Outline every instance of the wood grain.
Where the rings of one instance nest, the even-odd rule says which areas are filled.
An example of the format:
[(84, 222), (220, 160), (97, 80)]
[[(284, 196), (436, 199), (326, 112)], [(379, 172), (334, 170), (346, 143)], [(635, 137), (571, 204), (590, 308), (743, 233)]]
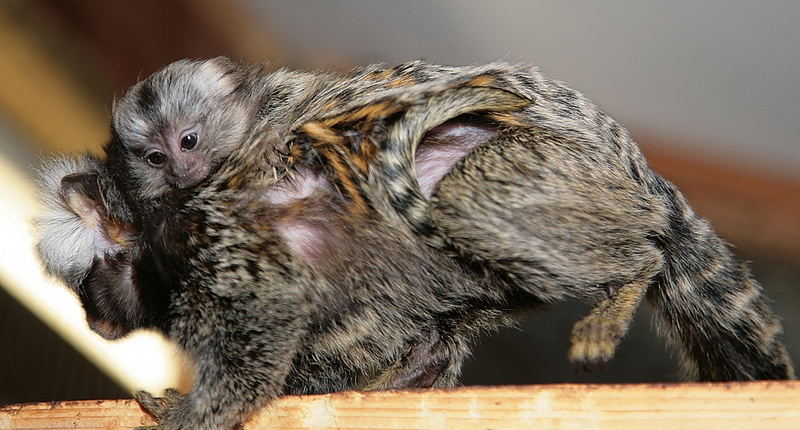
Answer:
[[(634, 430), (650, 429), (707, 430), (800, 429), (800, 382), (768, 382), (699, 384), (555, 385), (501, 387), (468, 387), (434, 390), (367, 392), (346, 392), (323, 395), (283, 397), (261, 411), (244, 426), (244, 430), (265, 429), (457, 429), (461, 430), (484, 429), (570, 429), (591, 430), (595, 429)], [(102, 401), (76, 401), (12, 405), (0, 408), (0, 429), (125, 429), (154, 423), (133, 400), (106, 400)]]

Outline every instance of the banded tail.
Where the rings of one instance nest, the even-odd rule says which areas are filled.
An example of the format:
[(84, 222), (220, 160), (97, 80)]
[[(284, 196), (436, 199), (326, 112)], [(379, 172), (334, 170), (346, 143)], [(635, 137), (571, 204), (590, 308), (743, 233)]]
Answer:
[(655, 192), (668, 198), (669, 226), (665, 234), (657, 239), (664, 253), (665, 263), (664, 269), (648, 292), (648, 299), (654, 307), (656, 324), (663, 336), (680, 351), (684, 373), (688, 379), (705, 381), (794, 379), (794, 372), (791, 360), (780, 338), (783, 326), (767, 304), (767, 299), (745, 263), (738, 261), (706, 221), (697, 215), (673, 185), (657, 176), (651, 186)]

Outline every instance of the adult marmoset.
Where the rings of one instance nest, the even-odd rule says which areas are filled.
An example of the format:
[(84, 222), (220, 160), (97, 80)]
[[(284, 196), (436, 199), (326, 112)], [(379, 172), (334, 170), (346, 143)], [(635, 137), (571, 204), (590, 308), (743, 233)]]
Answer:
[[(539, 304), (573, 296), (596, 304), (590, 315), (574, 325), (570, 358), (583, 365), (610, 359), (644, 296), (654, 307), (661, 331), (680, 353), (688, 379), (706, 380), (793, 378), (792, 364), (778, 337), (782, 328), (750, 274), (670, 183), (651, 171), (626, 131), (579, 93), (529, 67), (498, 63), (474, 67), (451, 67), (415, 62), (392, 68), (371, 66), (343, 75), (283, 70), (272, 72), (221, 59), (175, 62), (134, 86), (115, 108), (106, 160), (60, 158), (43, 168), (43, 194), (50, 210), (40, 218), (41, 239), (38, 248), (47, 269), (77, 291), (93, 329), (110, 338), (140, 327), (157, 328), (184, 348), (195, 361), (195, 385), (185, 397), (172, 392), (164, 402), (142, 394), (141, 401), (160, 418), (162, 428), (229, 428), (276, 396), (357, 388), (374, 389), (454, 385), (471, 340), (480, 331), (512, 323)], [(65, 253), (64, 235), (79, 238), (79, 252)]]

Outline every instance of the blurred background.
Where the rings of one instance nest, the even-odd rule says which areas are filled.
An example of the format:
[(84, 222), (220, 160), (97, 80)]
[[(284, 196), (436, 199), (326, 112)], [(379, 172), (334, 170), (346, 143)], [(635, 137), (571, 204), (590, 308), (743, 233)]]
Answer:
[[(630, 129), (656, 170), (680, 186), (698, 212), (710, 219), (719, 233), (732, 243), (740, 257), (749, 260), (785, 324), (785, 339), (796, 361), (800, 354), (800, 153), (800, 1), (571, 1), (567, 2), (450, 0), (397, 2), (362, 0), (229, 1), (195, 0), (112, 2), (101, 0), (1, 0), (0, 5), (0, 287), (0, 405), (14, 402), (128, 397), (130, 389), (189, 384), (178, 353), (153, 335), (138, 335), (124, 342), (105, 343), (88, 331), (73, 297), (41, 274), (31, 251), (30, 219), (37, 213), (31, 172), (41, 157), (55, 152), (98, 151), (106, 138), (111, 102), (139, 79), (176, 59), (224, 55), (256, 63), (270, 60), (274, 66), (341, 69), (372, 62), (396, 63), (418, 58), (449, 64), (474, 64), (500, 59), (529, 63), (581, 90)], [(676, 381), (677, 363), (650, 329), (648, 309), (641, 310), (630, 334), (605, 370), (589, 374), (575, 372), (565, 359), (571, 325), (589, 311), (585, 305), (566, 302), (481, 342), (463, 375), (465, 384)]]

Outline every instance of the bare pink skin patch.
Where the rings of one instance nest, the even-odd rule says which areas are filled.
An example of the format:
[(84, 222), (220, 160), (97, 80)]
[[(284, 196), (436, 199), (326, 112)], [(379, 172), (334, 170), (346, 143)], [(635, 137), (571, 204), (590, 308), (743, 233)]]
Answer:
[[(318, 265), (329, 248), (334, 247), (342, 232), (337, 229), (335, 205), (332, 200), (333, 189), (323, 176), (307, 168), (301, 168), (265, 191), (263, 195), (264, 202), (277, 212), (273, 228), (282, 236), (293, 253), (311, 265)], [(447, 173), (451, 171), (455, 164), (476, 148), (489, 140), (498, 133), (493, 127), (455, 119), (439, 125), (426, 134), (416, 153), (416, 171), (421, 190), (426, 197), (431, 197), (437, 185)]]
[(474, 149), (492, 138), (497, 132), (492, 128), (456, 120), (452, 120), (439, 125), (428, 132), (416, 152), (416, 172), (421, 190), (426, 197), (430, 198), (436, 186), (447, 173), (452, 169), (455, 164)]
[(319, 257), (326, 247), (326, 232), (323, 226), (326, 220), (326, 215), (319, 210), (319, 205), (303, 205), (303, 201), (307, 199), (324, 199), (331, 190), (327, 181), (318, 174), (308, 169), (301, 169), (267, 190), (264, 195), (266, 202), (286, 216), (278, 216), (274, 226), (275, 230), (283, 237), (291, 251), (309, 263), (313, 263)]

